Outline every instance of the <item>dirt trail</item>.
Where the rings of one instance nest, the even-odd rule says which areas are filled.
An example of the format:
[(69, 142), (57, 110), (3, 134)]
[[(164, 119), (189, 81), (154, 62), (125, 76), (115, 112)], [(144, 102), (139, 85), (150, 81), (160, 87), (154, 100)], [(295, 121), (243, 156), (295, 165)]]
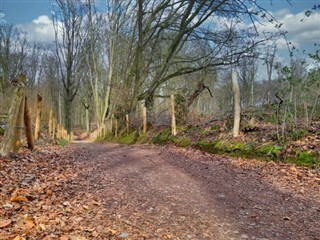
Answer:
[[(198, 151), (159, 146), (127, 146), (109, 143), (105, 144), (93, 143), (75, 143), (70, 146), (71, 150), (79, 153), (86, 152), (86, 157), (71, 158), (73, 169), (78, 172), (77, 177), (67, 183), (64, 191), (71, 195), (82, 193), (94, 195), (97, 200), (102, 203), (103, 213), (110, 216), (115, 228), (122, 233), (117, 238), (136, 239), (215, 239), (219, 240), (228, 239), (246, 239), (313, 240), (320, 239), (320, 186), (317, 172), (311, 172), (305, 175), (310, 177), (299, 177), (303, 170), (284, 165), (280, 166), (270, 163), (249, 162), (206, 154)], [(109, 239), (100, 235), (97, 239)], [(99, 221), (94, 224), (99, 225)]]

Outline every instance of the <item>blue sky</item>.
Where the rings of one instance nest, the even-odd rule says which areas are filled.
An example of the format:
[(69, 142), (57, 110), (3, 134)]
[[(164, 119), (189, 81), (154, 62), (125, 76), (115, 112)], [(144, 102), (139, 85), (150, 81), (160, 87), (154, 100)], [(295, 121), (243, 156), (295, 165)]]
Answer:
[[(11, 23), (16, 24), (26, 23), (30, 22), (35, 19), (39, 16), (44, 15), (50, 16), (50, 0), (2, 0), (0, 3), (2, 2), (2, 9), (6, 15), (6, 19)], [(282, 9), (288, 9), (292, 13), (297, 13), (309, 8), (311, 8), (315, 4), (320, 4), (320, 1), (312, 0), (291, 0), (291, 5), (285, 0), (258, 0), (265, 8), (273, 12), (278, 11)], [(99, 1), (95, 1), (103, 5), (103, 0)]]
[[(290, 0), (291, 5), (285, 0), (257, 0), (258, 4), (262, 4), (267, 10), (271, 11), (274, 16), (281, 22), (283, 22), (283, 30), (289, 30), (288, 40), (299, 49), (305, 49), (309, 52), (314, 51), (313, 43), (317, 42), (320, 43), (320, 9), (312, 13), (309, 18), (304, 15), (305, 11), (312, 8), (316, 3), (316, 5), (320, 4), (319, 0)], [(28, 32), (29, 39), (32, 40), (52, 41), (54, 36), (51, 20), (50, 5), (50, 0), (0, 0), (0, 5), (5, 15), (6, 20), (14, 25), (18, 25)], [(287, 47), (283, 39), (277, 43), (279, 50), (283, 52), (287, 51)], [(261, 29), (269, 31), (275, 31), (274, 27), (266, 23)], [(101, 6), (106, 2), (103, 0), (98, 0), (97, 3)], [(303, 17), (304, 21), (300, 21)]]

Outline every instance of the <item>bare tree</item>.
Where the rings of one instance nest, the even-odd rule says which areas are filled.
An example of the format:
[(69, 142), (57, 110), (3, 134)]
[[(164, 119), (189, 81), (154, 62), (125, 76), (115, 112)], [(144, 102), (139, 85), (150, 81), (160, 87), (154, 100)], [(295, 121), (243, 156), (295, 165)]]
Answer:
[(76, 75), (77, 72), (81, 66), (83, 59), (82, 49), (84, 36), (83, 37), (84, 31), (82, 29), (84, 21), (85, 6), (81, 1), (65, 0), (56, 0), (53, 6), (53, 19), (55, 34), (56, 53), (59, 65), (59, 69), (60, 79), (63, 83), (64, 91), (65, 124), (68, 134), (71, 134), (72, 124), (72, 103), (78, 91), (80, 82)]

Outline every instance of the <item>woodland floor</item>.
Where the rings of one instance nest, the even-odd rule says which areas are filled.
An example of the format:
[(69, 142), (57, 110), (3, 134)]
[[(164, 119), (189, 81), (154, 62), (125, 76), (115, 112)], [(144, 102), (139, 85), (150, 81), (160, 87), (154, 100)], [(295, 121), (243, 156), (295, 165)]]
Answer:
[(185, 149), (168, 146), (140, 145), (129, 146), (110, 143), (88, 143), (80, 142), (71, 144), (64, 149), (50, 146), (40, 148), (33, 152), (24, 149), (21, 154), (0, 159), (0, 240), (39, 239), (82, 240), (89, 239), (209, 239), (213, 240), (236, 239), (246, 239), (313, 240), (320, 239), (320, 171), (297, 167), (286, 164), (239, 159), (205, 153), (192, 149)]

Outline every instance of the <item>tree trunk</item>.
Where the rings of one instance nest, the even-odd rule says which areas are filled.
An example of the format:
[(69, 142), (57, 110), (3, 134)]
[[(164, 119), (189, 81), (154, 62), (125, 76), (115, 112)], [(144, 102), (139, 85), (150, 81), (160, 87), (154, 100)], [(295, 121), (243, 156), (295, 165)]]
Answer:
[(3, 140), (1, 146), (0, 155), (2, 156), (6, 156), (12, 150), (15, 143), (16, 138), (15, 137), (16, 135), (17, 121), (19, 114), (20, 106), (22, 102), (24, 99), (24, 89), (19, 87), (18, 87), (14, 90), (13, 94), (13, 98), (11, 107), (8, 114), (8, 126), (5, 132)]
[(40, 129), (41, 125), (41, 119), (42, 103), (42, 98), (41, 94), (38, 94), (37, 96), (36, 113), (36, 119), (35, 128), (34, 139), (37, 140), (38, 140), (39, 136)]
[(234, 71), (232, 71), (232, 82), (234, 97), (234, 122), (233, 133), (233, 137), (238, 137), (240, 132), (240, 114), (241, 110), (240, 99), (240, 90), (238, 81), (237, 77), (237, 73)]
[(177, 132), (176, 127), (175, 109), (175, 102), (174, 95), (171, 95), (171, 107), (172, 123), (172, 135), (176, 135)]
[(65, 104), (65, 127), (67, 131), (67, 134), (70, 135), (71, 135), (72, 127), (72, 120), (71, 116), (72, 112), (72, 102), (67, 98), (69, 97), (66, 97)]
[(24, 114), (24, 120), (26, 136), (27, 140), (28, 148), (31, 150), (33, 150), (34, 146), (34, 140), (32, 130), (31, 117), (30, 110), (28, 104), (27, 97), (25, 96)]

